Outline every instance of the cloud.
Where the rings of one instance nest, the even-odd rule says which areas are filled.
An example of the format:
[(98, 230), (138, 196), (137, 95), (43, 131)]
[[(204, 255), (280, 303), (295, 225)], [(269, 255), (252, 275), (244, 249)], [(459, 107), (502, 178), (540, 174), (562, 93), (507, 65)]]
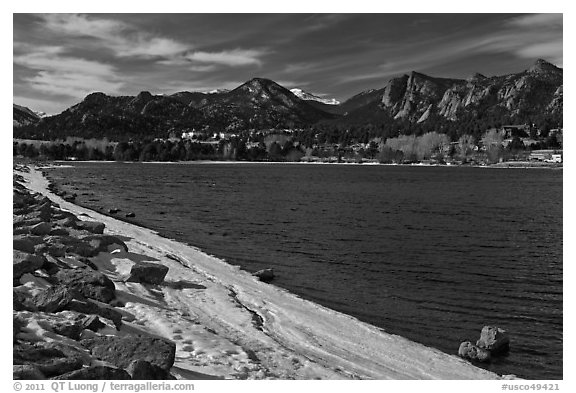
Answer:
[[(41, 16), (43, 23), (43, 27), (50, 31), (62, 34), (67, 37), (88, 37), (113, 52), (117, 57), (140, 57), (144, 58), (157, 57), (169, 57), (177, 55), (191, 49), (190, 45), (168, 38), (155, 36), (150, 33), (142, 31), (124, 22), (115, 20), (92, 17), (76, 14), (46, 14)], [(86, 41), (81, 44), (86, 45)]]
[(198, 51), (186, 54), (185, 58), (193, 62), (217, 64), (233, 67), (241, 66), (254, 65), (261, 66), (262, 62), (260, 58), (266, 54), (267, 52), (263, 50), (251, 49), (234, 49), (232, 50), (225, 50), (218, 52), (212, 52)]
[(557, 27), (562, 28), (563, 24), (563, 14), (558, 14), (548, 13), (546, 14), (537, 14), (525, 15), (513, 18), (508, 22), (511, 26), (532, 28), (537, 27)]
[(104, 91), (108, 93), (117, 93), (121, 88), (123, 84), (117, 75), (115, 67), (101, 62), (65, 55), (64, 48), (55, 46), (28, 48), (28, 53), (14, 56), (14, 63), (32, 70), (36, 71), (35, 75), (22, 78), (29, 86), (35, 90), (52, 95), (63, 95), (73, 97), (79, 97), (94, 91)]

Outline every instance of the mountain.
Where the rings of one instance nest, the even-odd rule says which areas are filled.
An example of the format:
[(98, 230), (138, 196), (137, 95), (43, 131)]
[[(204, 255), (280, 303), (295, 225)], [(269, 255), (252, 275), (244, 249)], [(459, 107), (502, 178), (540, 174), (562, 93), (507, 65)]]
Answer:
[(304, 127), (314, 123), (321, 119), (333, 117), (331, 115), (310, 105), (296, 96), (290, 91), (271, 80), (260, 78), (255, 78), (228, 92), (212, 95), (205, 105), (198, 107), (204, 117), (204, 126), (231, 131), (250, 129), (281, 128), (293, 128)]
[(27, 125), (34, 124), (40, 121), (41, 117), (41, 114), (33, 111), (26, 107), (15, 104), (13, 104), (13, 127), (21, 127)]
[(438, 78), (415, 72), (390, 80), (382, 90), (372, 91), (366, 100), (379, 99), (381, 108), (395, 119), (401, 119), (416, 123), (422, 123), (432, 117), (438, 117), (454, 121), (466, 115), (475, 115), (504, 114), (510, 117), (523, 117), (545, 113), (559, 114), (562, 110), (563, 70), (540, 58), (529, 69), (519, 73), (501, 76), (487, 77), (478, 73), (467, 79)]
[(220, 91), (212, 93), (192, 92), (179, 92), (172, 95), (153, 95), (148, 92), (142, 92), (135, 96), (109, 96), (100, 92), (92, 93), (85, 97), (83, 101), (69, 108), (60, 114), (42, 119), (33, 125), (29, 122), (30, 127), (25, 127), (13, 132), (20, 137), (47, 139), (64, 138), (68, 136), (77, 136), (87, 138), (99, 138), (106, 137), (112, 140), (123, 140), (134, 138), (168, 137), (172, 133), (178, 135), (184, 131), (195, 129), (204, 129), (210, 131), (237, 131), (251, 129), (303, 127), (334, 116), (310, 105), (305, 101), (300, 99), (287, 89), (268, 79), (255, 78), (230, 91)]
[(299, 98), (306, 101), (314, 101), (322, 103), (328, 105), (339, 105), (340, 103), (339, 101), (333, 98), (329, 99), (322, 98), (318, 96), (298, 88), (294, 88), (289, 90)]
[(153, 95), (148, 92), (142, 92), (136, 96), (111, 97), (101, 93), (92, 93), (82, 101), (58, 115), (40, 119), (33, 111), (14, 105), (14, 136), (20, 137), (52, 139), (56, 137), (77, 136), (88, 138), (105, 136), (112, 140), (164, 137), (190, 130), (223, 131), (236, 132), (253, 129), (322, 127), (322, 129), (355, 129), (378, 130), (383, 136), (397, 133), (426, 132), (430, 130), (444, 131), (455, 137), (465, 131), (477, 134), (494, 125), (534, 123), (557, 126), (562, 123), (563, 105), (563, 70), (540, 58), (528, 69), (518, 73), (500, 76), (487, 76), (477, 73), (465, 79), (435, 77), (414, 71), (388, 81), (383, 88), (364, 91), (339, 104), (317, 101), (322, 99), (300, 89), (289, 90), (269, 79), (254, 78), (232, 90), (217, 90), (209, 92), (180, 92), (169, 95)]

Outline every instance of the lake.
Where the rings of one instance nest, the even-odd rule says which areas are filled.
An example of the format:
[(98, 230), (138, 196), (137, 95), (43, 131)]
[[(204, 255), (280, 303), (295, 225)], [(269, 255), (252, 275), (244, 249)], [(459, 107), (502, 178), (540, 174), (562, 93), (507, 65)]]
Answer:
[(121, 208), (120, 217), (130, 210), (137, 215), (128, 221), (154, 229), (163, 235), (190, 244), (251, 272), (271, 267), (277, 275), (274, 285), (399, 335), (455, 355), (462, 340), (477, 341), (483, 325), (496, 325), (510, 331), (511, 353), (483, 367), (501, 374), (512, 374), (531, 379), (562, 379), (563, 340), (562, 197), (562, 170), (536, 169), (499, 169), (452, 167), (228, 163), (163, 164), (145, 163), (90, 163), (71, 163), (72, 167), (50, 170), (50, 177), (65, 185), (61, 188), (78, 194), (77, 203), (96, 209)]

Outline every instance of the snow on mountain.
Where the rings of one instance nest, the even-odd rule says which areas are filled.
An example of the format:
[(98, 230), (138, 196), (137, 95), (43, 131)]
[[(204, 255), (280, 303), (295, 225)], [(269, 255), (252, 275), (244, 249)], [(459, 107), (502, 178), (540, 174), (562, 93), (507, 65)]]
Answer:
[(290, 90), (290, 91), (299, 98), (303, 100), (308, 100), (317, 101), (325, 104), (332, 105), (339, 105), (340, 103), (339, 101), (333, 98), (332, 99), (328, 99), (322, 98), (318, 96), (307, 92), (301, 89), (297, 88), (294, 88)]

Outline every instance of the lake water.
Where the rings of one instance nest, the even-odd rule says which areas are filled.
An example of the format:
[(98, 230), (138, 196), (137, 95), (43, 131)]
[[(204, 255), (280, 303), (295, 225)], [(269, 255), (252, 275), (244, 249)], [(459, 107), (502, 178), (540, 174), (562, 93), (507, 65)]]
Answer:
[(484, 367), (501, 374), (512, 374), (531, 379), (561, 379), (563, 338), (562, 289), (562, 170), (338, 165), (242, 164), (162, 164), (74, 163), (73, 167), (51, 170), (51, 177), (67, 184), (62, 188), (78, 193), (78, 203), (97, 209), (119, 208), (137, 214), (129, 221), (155, 229), (165, 236), (188, 243), (249, 271), (272, 267), (277, 275), (274, 284), (328, 307), (354, 316), (385, 330), (456, 355), (460, 342), (467, 340), (475, 342), (483, 325), (496, 325), (510, 331), (512, 352)]

